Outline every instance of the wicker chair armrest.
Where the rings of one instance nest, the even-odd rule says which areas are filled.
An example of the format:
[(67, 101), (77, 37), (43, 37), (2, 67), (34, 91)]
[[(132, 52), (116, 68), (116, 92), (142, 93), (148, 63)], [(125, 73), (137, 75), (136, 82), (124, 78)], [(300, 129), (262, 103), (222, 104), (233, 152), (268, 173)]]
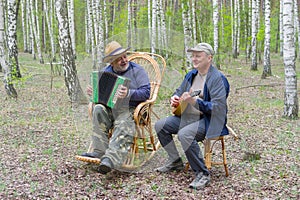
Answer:
[[(148, 113), (150, 112), (149, 107), (154, 104), (155, 100), (156, 99), (150, 99), (144, 102), (141, 102), (135, 109), (133, 114), (134, 116), (134, 122), (135, 120), (136, 124), (138, 124), (142, 121), (140, 121), (142, 117), (148, 117), (149, 114)], [(143, 115), (148, 115), (146, 116)]]

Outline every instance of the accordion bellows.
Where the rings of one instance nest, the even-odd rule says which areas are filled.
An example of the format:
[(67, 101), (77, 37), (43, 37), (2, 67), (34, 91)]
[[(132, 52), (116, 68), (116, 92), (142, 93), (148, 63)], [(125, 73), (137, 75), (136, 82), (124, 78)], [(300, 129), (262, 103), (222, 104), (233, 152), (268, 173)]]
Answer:
[(117, 98), (117, 91), (120, 87), (122, 85), (128, 87), (130, 83), (130, 79), (108, 72), (100, 71), (93, 71), (91, 74), (91, 82), (93, 91), (92, 93), (92, 97), (91, 101), (96, 104), (102, 104), (107, 106), (111, 108), (117, 108), (121, 101), (122, 100)]

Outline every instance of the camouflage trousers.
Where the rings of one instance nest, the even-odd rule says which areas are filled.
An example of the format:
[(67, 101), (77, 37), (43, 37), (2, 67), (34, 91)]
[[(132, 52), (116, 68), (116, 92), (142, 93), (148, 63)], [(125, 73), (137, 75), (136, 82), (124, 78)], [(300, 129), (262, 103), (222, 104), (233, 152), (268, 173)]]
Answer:
[[(115, 112), (112, 112), (112, 110), (100, 104), (94, 105), (93, 114), (93, 126), (92, 145), (93, 151), (99, 153), (100, 156), (108, 158), (111, 160), (115, 169), (120, 169), (128, 154), (128, 152), (133, 142), (133, 138), (135, 133), (135, 125), (133, 117), (134, 108), (130, 108), (119, 109)], [(109, 139), (109, 131), (112, 130), (112, 134)]]

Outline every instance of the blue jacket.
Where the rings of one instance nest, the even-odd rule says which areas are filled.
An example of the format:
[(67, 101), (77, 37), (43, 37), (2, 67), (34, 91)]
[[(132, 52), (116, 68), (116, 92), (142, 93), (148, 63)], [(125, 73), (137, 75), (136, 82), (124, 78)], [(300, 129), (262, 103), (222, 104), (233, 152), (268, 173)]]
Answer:
[[(146, 101), (150, 96), (150, 84), (148, 76), (146, 71), (139, 65), (133, 62), (129, 62), (129, 65), (126, 71), (119, 73), (115, 72), (110, 64), (102, 70), (116, 74), (120, 76), (123, 76), (130, 79), (131, 81), (129, 87), (129, 92), (128, 96), (127, 101), (124, 101), (123, 100), (124, 104), (129, 101), (129, 106), (131, 107), (135, 107), (140, 103)], [(128, 106), (128, 105), (124, 105), (124, 106)]]
[[(202, 111), (205, 122), (206, 137), (211, 138), (216, 137), (222, 135), (226, 135), (229, 133), (226, 126), (227, 120), (227, 98), (230, 90), (230, 86), (227, 79), (221, 72), (211, 65), (206, 77), (206, 81), (204, 85), (203, 94), (203, 100), (197, 98), (197, 102), (194, 107), (201, 111)], [(181, 85), (176, 91), (173, 95), (181, 96), (185, 92), (189, 91), (191, 87), (194, 78), (198, 73), (197, 69), (193, 69), (185, 75), (185, 77)]]

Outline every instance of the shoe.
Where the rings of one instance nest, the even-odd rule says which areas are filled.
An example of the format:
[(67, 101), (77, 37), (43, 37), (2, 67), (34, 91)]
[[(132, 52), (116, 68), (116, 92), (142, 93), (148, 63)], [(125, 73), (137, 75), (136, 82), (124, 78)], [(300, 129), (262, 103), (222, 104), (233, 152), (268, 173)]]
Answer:
[(95, 152), (91, 152), (89, 153), (87, 152), (80, 155), (84, 157), (97, 158), (101, 158), (101, 155), (99, 153)]
[(98, 172), (102, 174), (106, 174), (110, 172), (112, 170), (113, 166), (113, 165), (110, 159), (108, 158), (103, 158), (100, 163), (100, 164), (98, 168)]
[(196, 178), (190, 183), (189, 187), (195, 189), (202, 189), (207, 186), (210, 182), (210, 177), (209, 173), (208, 175), (203, 174), (203, 172), (199, 172), (196, 176)]
[(172, 162), (173, 161), (168, 160), (165, 165), (156, 169), (156, 171), (165, 173), (166, 172), (177, 170), (182, 170), (184, 167), (183, 163), (181, 158), (178, 158), (178, 159)]

